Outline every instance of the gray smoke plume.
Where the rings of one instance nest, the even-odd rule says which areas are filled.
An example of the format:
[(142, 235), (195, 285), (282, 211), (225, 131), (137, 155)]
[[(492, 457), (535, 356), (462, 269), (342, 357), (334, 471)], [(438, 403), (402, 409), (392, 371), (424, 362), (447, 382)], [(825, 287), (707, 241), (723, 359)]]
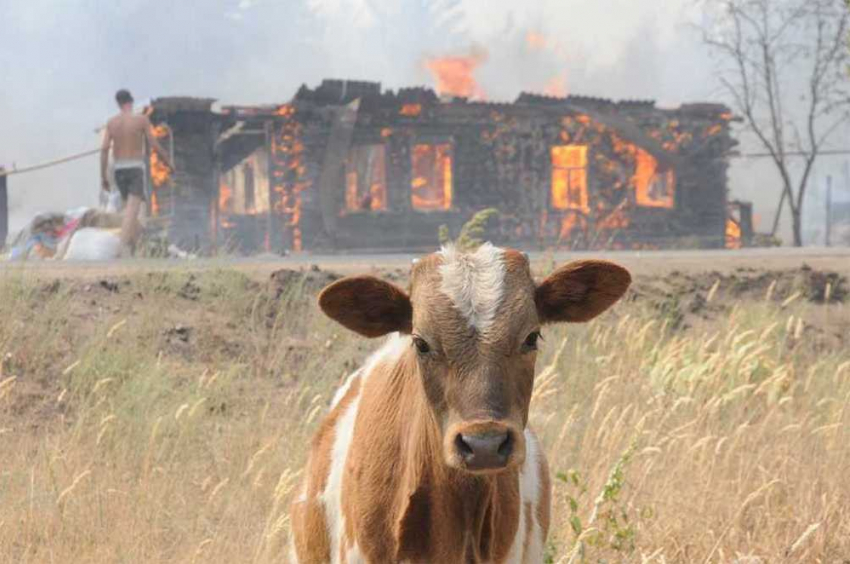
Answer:
[[(94, 132), (115, 110), (112, 93), (123, 86), (132, 90), (137, 100), (172, 95), (210, 96), (234, 104), (283, 102), (289, 99), (301, 83), (316, 84), (323, 78), (379, 80), (386, 87), (435, 84), (424, 62), (430, 57), (468, 53), (473, 47), (485, 50), (488, 57), (476, 70), (476, 79), (489, 98), (511, 102), (522, 90), (619, 98), (657, 99), (662, 106), (718, 98), (719, 93), (708, 54), (687, 22), (697, 17), (690, 0), (643, 0), (541, 0), (528, 7), (510, 0), (229, 0), (222, 2), (170, 2), (166, 0), (125, 0), (119, 3), (58, 3), (52, 0), (2, 3), (4, 30), (0, 37), (0, 64), (4, 70), (4, 85), (0, 92), (0, 163), (26, 165), (97, 147), (100, 140)], [(96, 157), (9, 180), (14, 229), (40, 209), (58, 210), (97, 203), (99, 181)], [(732, 193), (756, 200), (757, 213), (771, 214), (775, 195), (754, 180), (765, 176), (762, 165), (735, 166)]]

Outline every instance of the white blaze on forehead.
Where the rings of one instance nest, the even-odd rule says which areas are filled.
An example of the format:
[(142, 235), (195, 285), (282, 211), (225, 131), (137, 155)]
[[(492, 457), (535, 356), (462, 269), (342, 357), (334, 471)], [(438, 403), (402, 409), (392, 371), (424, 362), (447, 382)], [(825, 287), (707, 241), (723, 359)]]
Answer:
[(504, 251), (488, 243), (479, 247), (474, 253), (462, 253), (451, 246), (443, 247), (440, 252), (442, 263), (440, 267), (441, 280), (440, 291), (449, 298), (471, 326), (482, 332), (486, 331), (492, 323), (503, 296), (505, 274)]

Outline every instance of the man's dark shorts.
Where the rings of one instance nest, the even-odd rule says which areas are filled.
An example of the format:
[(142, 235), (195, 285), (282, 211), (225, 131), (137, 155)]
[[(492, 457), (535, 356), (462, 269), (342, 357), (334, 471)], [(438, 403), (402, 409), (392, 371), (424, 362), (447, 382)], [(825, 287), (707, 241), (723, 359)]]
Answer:
[(129, 195), (134, 195), (145, 202), (144, 181), (145, 170), (141, 168), (128, 168), (115, 170), (115, 180), (123, 201), (127, 201)]

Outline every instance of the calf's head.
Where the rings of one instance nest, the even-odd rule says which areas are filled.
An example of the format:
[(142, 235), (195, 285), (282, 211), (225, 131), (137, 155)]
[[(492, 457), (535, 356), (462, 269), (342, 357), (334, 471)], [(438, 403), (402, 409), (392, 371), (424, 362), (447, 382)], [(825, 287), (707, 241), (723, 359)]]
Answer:
[(429, 407), (442, 435), (444, 460), (449, 466), (473, 473), (492, 473), (523, 462), (525, 455), (524, 433), (533, 386), (536, 353), (541, 340), (541, 326), (551, 323), (588, 321), (603, 312), (622, 296), (632, 280), (624, 268), (605, 261), (587, 260), (570, 263), (557, 270), (538, 285), (534, 283), (526, 256), (516, 251), (499, 249), (488, 244), (469, 254), (446, 248), (419, 261), (412, 268), (409, 292), (371, 276), (346, 277), (325, 288), (319, 297), (320, 307), (327, 315), (349, 329), (367, 337), (377, 337), (393, 332), (411, 335), (410, 352)]

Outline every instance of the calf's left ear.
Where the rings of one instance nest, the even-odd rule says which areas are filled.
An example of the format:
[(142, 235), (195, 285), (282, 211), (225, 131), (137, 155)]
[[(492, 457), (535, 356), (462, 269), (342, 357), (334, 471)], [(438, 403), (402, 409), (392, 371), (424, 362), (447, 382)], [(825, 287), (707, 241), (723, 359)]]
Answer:
[(563, 322), (585, 322), (601, 314), (623, 296), (632, 281), (628, 271), (622, 267), (606, 261), (586, 260), (569, 263), (561, 267), (544, 280), (535, 290), (535, 300), (538, 317), (542, 323)]
[(403, 290), (392, 284), (371, 276), (356, 276), (344, 278), (327, 286), (319, 295), (318, 302), (321, 309), (329, 317), (349, 329), (369, 338), (379, 337), (394, 332), (410, 333), (412, 325), (412, 306), (409, 298)]

